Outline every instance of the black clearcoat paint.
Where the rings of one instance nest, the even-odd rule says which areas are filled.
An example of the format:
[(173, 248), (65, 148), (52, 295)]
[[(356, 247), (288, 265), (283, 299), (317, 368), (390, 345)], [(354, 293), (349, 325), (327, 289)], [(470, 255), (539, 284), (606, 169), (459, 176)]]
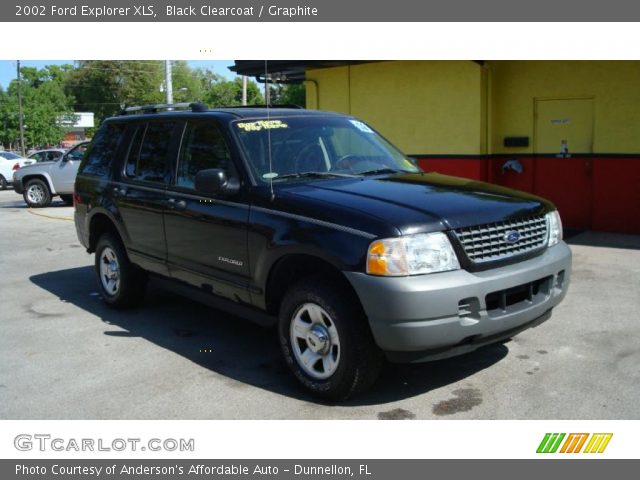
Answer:
[[(226, 109), (206, 112), (171, 112), (148, 115), (115, 117), (104, 122), (123, 122), (129, 124), (116, 152), (108, 174), (98, 177), (84, 174), (82, 164), (76, 182), (76, 196), (82, 200), (76, 206), (75, 220), (79, 238), (88, 250), (92, 251), (90, 233), (93, 220), (110, 221), (121, 236), (131, 260), (144, 268), (236, 302), (265, 309), (268, 275), (279, 260), (293, 254), (309, 255), (325, 261), (341, 271), (364, 271), (367, 247), (374, 239), (453, 229), (544, 214), (554, 208), (550, 202), (529, 194), (481, 182), (431, 173), (398, 173), (350, 178), (302, 179), (273, 183), (273, 194), (267, 184), (254, 182), (229, 124), (239, 118), (264, 118), (266, 111), (261, 109)], [(174, 186), (177, 153), (186, 120), (207, 118), (219, 126), (227, 142), (240, 177), (240, 192), (230, 197), (217, 197)], [(124, 177), (123, 165), (131, 143), (135, 126), (143, 122), (169, 118), (178, 122), (166, 161), (168, 183), (164, 185), (135, 182)], [(305, 115), (337, 115), (303, 110), (278, 110), (270, 118)]]

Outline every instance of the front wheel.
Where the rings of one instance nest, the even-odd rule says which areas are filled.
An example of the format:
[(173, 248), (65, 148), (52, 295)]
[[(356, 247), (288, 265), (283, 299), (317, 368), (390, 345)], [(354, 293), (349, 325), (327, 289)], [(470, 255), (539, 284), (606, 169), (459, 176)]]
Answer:
[(382, 354), (376, 345), (361, 307), (350, 294), (341, 292), (318, 280), (306, 280), (294, 286), (286, 294), (281, 306), (279, 321), (279, 338), (285, 360), (291, 371), (301, 384), (316, 395), (329, 400), (343, 400), (370, 387), (376, 380), (383, 362)]
[(30, 180), (25, 184), (23, 197), (28, 206), (34, 208), (39, 208), (48, 206), (51, 201), (51, 193), (47, 184), (41, 179), (36, 178)]
[(135, 306), (142, 300), (146, 287), (146, 275), (129, 261), (121, 241), (111, 233), (105, 233), (98, 240), (95, 253), (95, 268), (98, 279), (98, 284), (104, 301), (109, 305), (115, 308), (129, 308)]

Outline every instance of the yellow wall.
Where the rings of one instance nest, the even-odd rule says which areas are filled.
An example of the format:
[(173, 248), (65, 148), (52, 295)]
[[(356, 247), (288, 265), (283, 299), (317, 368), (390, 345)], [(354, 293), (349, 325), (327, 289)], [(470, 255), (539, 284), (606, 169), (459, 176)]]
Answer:
[(321, 109), (349, 113), (363, 119), (407, 153), (412, 154), (475, 154), (484, 153), (485, 134), (483, 130), (483, 68), (474, 62), (466, 61), (392, 61), (371, 63), (307, 71), (307, 105)]
[[(594, 98), (593, 153), (640, 153), (640, 62), (636, 61), (491, 61), (486, 63), (491, 77), (490, 133), (492, 153), (532, 153), (534, 144), (534, 104), (536, 98)], [(512, 136), (530, 136), (530, 146), (526, 148), (503, 148), (503, 137)]]
[[(640, 61), (487, 61), (483, 67), (471, 61), (388, 61), (306, 71), (307, 105), (311, 108), (349, 113), (364, 119), (408, 154), (534, 153), (534, 106), (536, 98), (593, 98), (593, 153), (640, 153)], [(503, 143), (504, 136), (529, 136), (528, 148), (504, 148)]]

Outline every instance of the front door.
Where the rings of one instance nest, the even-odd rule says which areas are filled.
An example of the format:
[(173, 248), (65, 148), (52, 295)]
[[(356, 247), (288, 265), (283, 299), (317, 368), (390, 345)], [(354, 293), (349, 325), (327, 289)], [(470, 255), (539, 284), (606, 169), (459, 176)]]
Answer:
[(593, 98), (576, 98), (572, 99), (535, 99), (535, 154), (545, 154), (536, 160), (534, 180), (534, 193), (549, 199), (555, 203), (559, 210), (565, 225), (571, 228), (586, 229), (591, 227), (592, 167), (591, 155), (593, 148)]
[(250, 302), (248, 290), (250, 275), (249, 261), (247, 249), (248, 205), (239, 198), (219, 198), (203, 195), (194, 189), (195, 176), (200, 170), (216, 168), (225, 170), (228, 178), (238, 177), (238, 171), (232, 159), (231, 153), (220, 129), (213, 119), (194, 119), (187, 122), (182, 139), (175, 175), (167, 193), (168, 208), (165, 215), (165, 224), (168, 254), (168, 263), (171, 276), (212, 293), (237, 301)]
[(82, 161), (84, 154), (87, 148), (87, 144), (83, 143), (76, 146), (64, 155), (56, 162), (54, 167), (56, 171), (52, 173), (55, 188), (57, 192), (65, 194), (73, 193), (75, 180), (80, 162)]

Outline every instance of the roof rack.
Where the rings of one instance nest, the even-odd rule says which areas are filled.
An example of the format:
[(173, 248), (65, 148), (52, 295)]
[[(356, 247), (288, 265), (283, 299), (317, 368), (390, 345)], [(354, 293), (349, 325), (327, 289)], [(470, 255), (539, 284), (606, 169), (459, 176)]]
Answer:
[(189, 109), (194, 112), (200, 112), (208, 110), (208, 108), (205, 104), (198, 102), (193, 103), (160, 104), (151, 104), (139, 106), (135, 106), (123, 108), (120, 112), (120, 115), (126, 115), (140, 113), (148, 114), (153, 113), (157, 113), (163, 110), (167, 111), (178, 110), (185, 110)]
[[(268, 107), (278, 109), (303, 109), (306, 108), (296, 104), (269, 104)], [(222, 107), (218, 107), (221, 108), (240, 109), (263, 108), (267, 108), (266, 104), (254, 104), (252, 105), (228, 106)]]

